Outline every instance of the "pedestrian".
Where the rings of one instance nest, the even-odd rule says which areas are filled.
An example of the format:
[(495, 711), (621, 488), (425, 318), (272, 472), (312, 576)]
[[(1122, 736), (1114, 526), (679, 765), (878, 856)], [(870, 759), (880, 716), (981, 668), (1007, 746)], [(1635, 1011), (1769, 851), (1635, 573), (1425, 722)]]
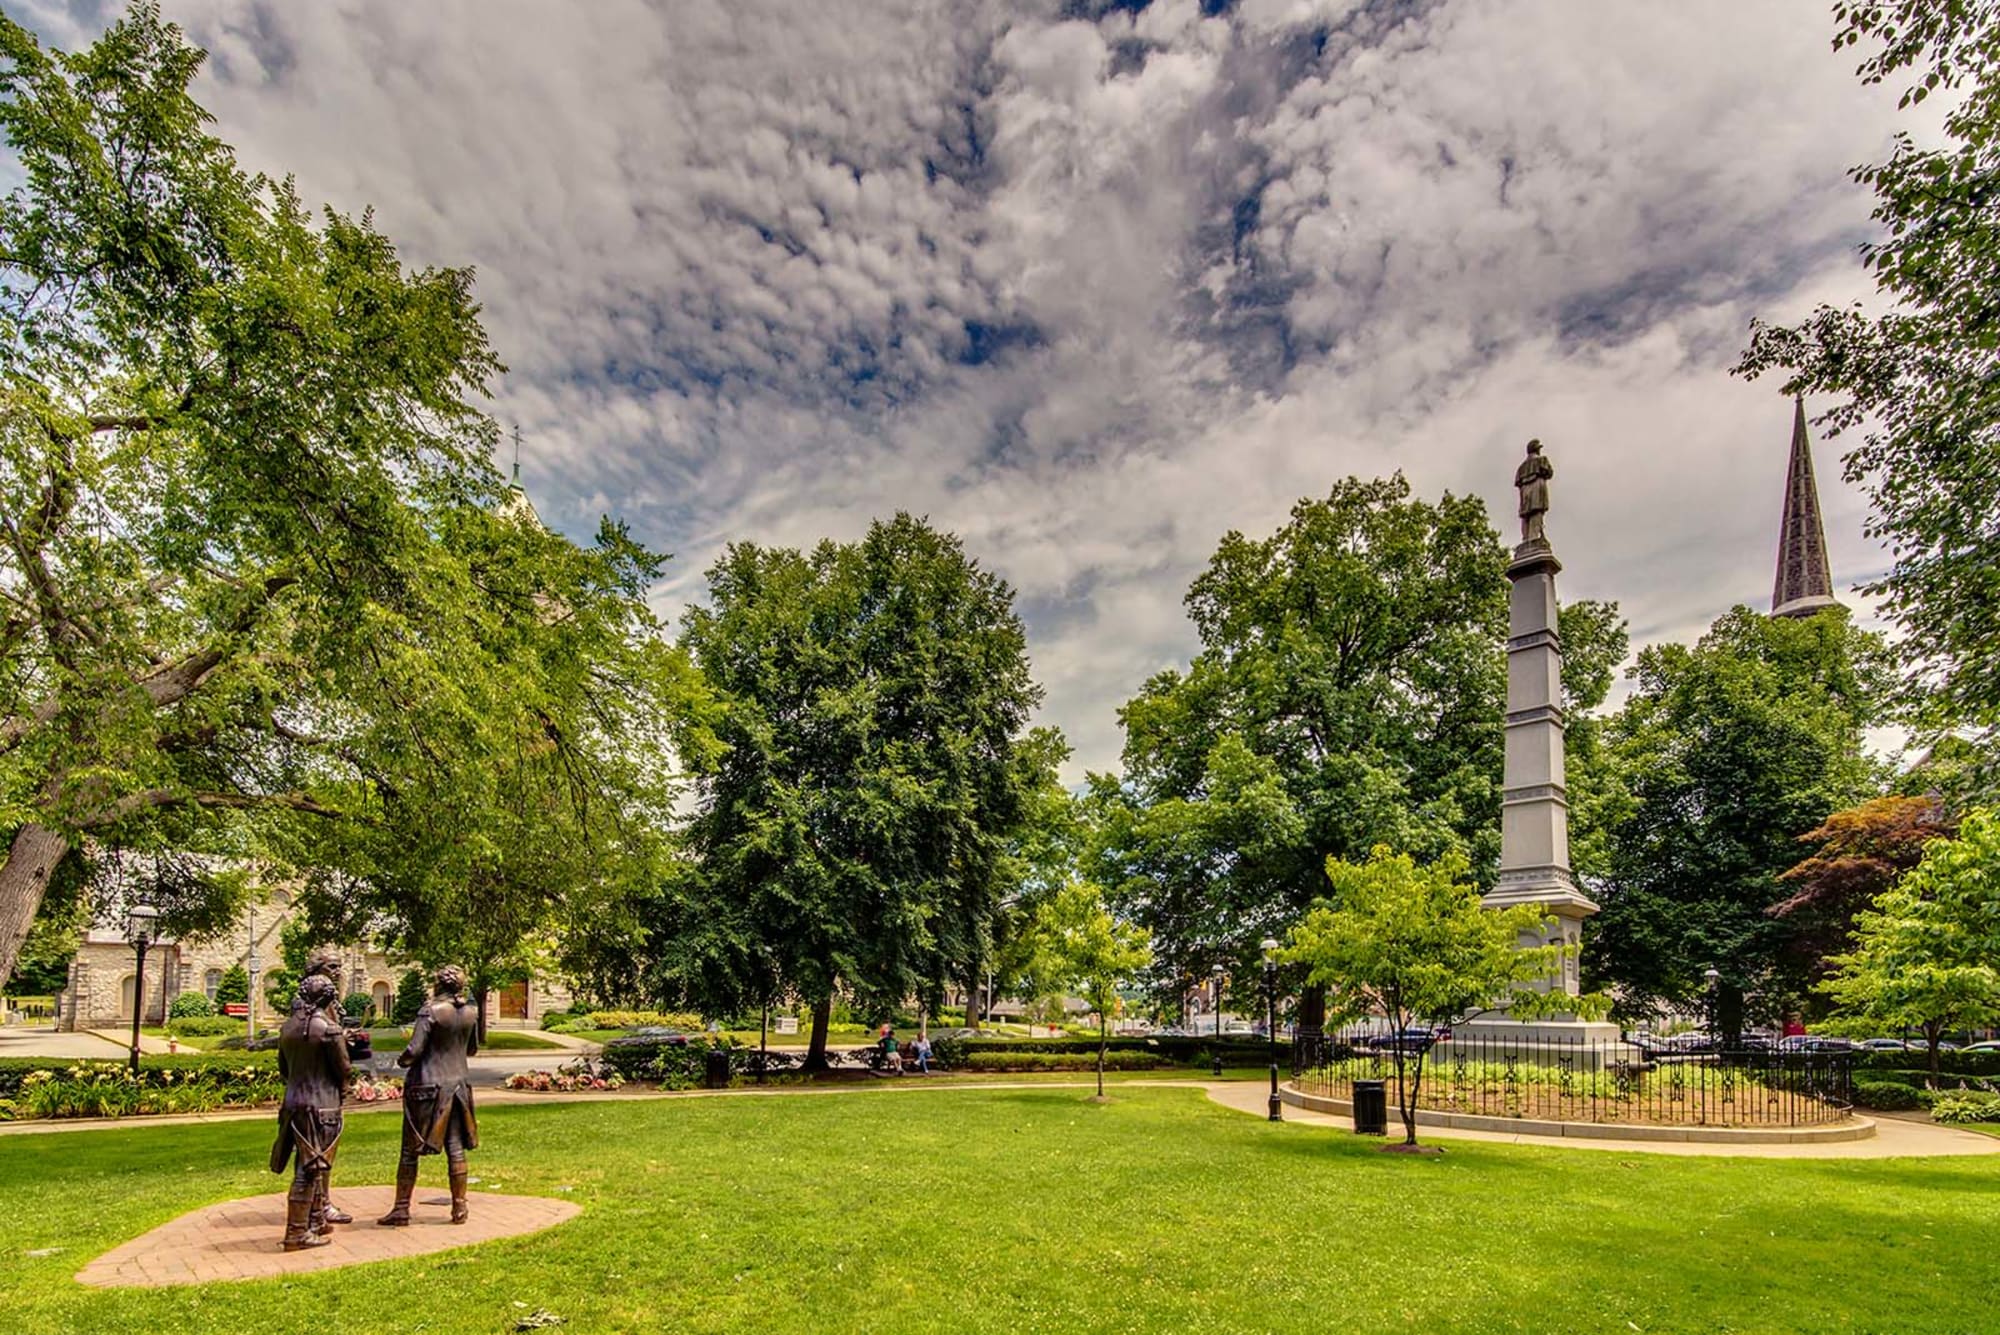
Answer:
[(922, 1030), (912, 1047), (919, 1073), (930, 1074), (929, 1062), (932, 1049), (926, 1032)]
[(888, 1070), (894, 1074), (902, 1074), (903, 1058), (892, 1028), (885, 1033), (883, 1041), (884, 1054)]

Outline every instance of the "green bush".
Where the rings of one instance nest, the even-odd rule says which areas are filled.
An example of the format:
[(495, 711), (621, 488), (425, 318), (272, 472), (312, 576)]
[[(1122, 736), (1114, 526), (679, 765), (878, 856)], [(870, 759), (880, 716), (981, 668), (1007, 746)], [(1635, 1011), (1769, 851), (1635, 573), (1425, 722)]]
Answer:
[(674, 1028), (697, 1033), (704, 1027), (700, 1017), (690, 1012), (671, 1012), (640, 1010), (600, 1010), (585, 1013), (580, 1017), (572, 1014), (568, 1028), (577, 1029), (620, 1030), (651, 1026)]
[[(216, 1073), (239, 1071), (253, 1066), (276, 1074), (276, 1052), (267, 1050), (258, 1052), (161, 1054), (144, 1056), (141, 1060), (141, 1081), (168, 1084)], [(99, 1069), (125, 1070), (124, 1062), (74, 1061), (44, 1057), (0, 1057), (0, 1097), (15, 1097), (25, 1078), (36, 1071), (61, 1074)]]
[(17, 1118), (105, 1117), (210, 1111), (223, 1107), (245, 1107), (278, 1101), (284, 1089), (273, 1062), (245, 1054), (220, 1059), (147, 1058), (136, 1080), (121, 1063), (93, 1062), (58, 1064), (36, 1059), (15, 1059), (0, 1067), (0, 1084), (5, 1086)]
[[(587, 1018), (587, 1014), (565, 1009), (543, 1011), (540, 1021), (540, 1028), (547, 1031), (566, 1032), (572, 1027), (572, 1021), (578, 1021)], [(583, 1027), (579, 1024), (573, 1027)]]
[(247, 971), (243, 965), (237, 963), (224, 972), (219, 980), (215, 1000), (217, 1007), (229, 1004), (246, 1004), (249, 1000), (249, 979)]
[[(679, 1045), (660, 1040), (623, 1043), (606, 1046), (601, 1056), (603, 1062), (624, 1079), (654, 1081), (668, 1089), (692, 1088), (700, 1083), (704, 1075), (706, 1055), (712, 1044), (697, 1040)], [(739, 1074), (747, 1070), (755, 1050), (732, 1044), (726, 1044), (730, 1054), (732, 1074)]]
[(1951, 1124), (2000, 1122), (2000, 1095), (1981, 1091), (1965, 1091), (1939, 1094), (1931, 1101), (1931, 1115), (1935, 1122)]
[(341, 1000), (341, 1009), (344, 1015), (350, 1018), (359, 1018), (365, 1022), (373, 1016), (374, 1006), (371, 995), (362, 991), (349, 994)]
[(406, 970), (400, 977), (392, 1006), (394, 1022), (399, 1025), (412, 1024), (428, 998), (428, 988), (422, 973), (414, 968)]
[[(962, 1064), (946, 1068), (971, 1071), (1006, 1072), (1068, 1071), (1093, 1072), (1097, 1069), (1097, 1053), (1070, 1053), (977, 1051), (966, 1055)], [(1170, 1067), (1176, 1063), (1164, 1056), (1147, 1052), (1113, 1051), (1105, 1054), (1105, 1069), (1109, 1071), (1143, 1070)]]
[[(971, 1054), (983, 1052), (1030, 1053), (1088, 1053), (1094, 1057), (1100, 1042), (1095, 1038), (1021, 1039), (952, 1038), (933, 1039), (935, 1057), (940, 1064), (953, 1068), (964, 1066)], [(1164, 1059), (1167, 1063), (1200, 1066), (1208, 1066), (1217, 1047), (1215, 1039), (1190, 1036), (1115, 1037), (1108, 1040), (1107, 1051), (1147, 1053)], [(1224, 1039), (1220, 1046), (1225, 1066), (1264, 1066), (1269, 1060), (1269, 1046), (1265, 1042)], [(1280, 1065), (1288, 1068), (1290, 1059), (1288, 1045), (1279, 1043)]]
[(217, 1013), (214, 1005), (204, 993), (196, 991), (183, 991), (175, 997), (169, 1008), (168, 1017), (170, 1021), (213, 1016)]
[(244, 1029), (245, 1021), (238, 1018), (210, 1014), (171, 1019), (166, 1027), (171, 1035), (186, 1037), (217, 1036), (240, 1033)]
[(1919, 1089), (1901, 1081), (1869, 1079), (1857, 1077), (1853, 1083), (1853, 1097), (1856, 1104), (1865, 1108), (1884, 1111), (1912, 1110), (1922, 1107), (1925, 1101)]
[[(1854, 1067), (1855, 1072), (1891, 1073), (1904, 1078), (1915, 1076), (1921, 1081), (1929, 1078), (1927, 1053), (1919, 1049), (1902, 1051), (1871, 1052), (1857, 1057)], [(1941, 1052), (1940, 1057), (1940, 1075), (1951, 1078), (1972, 1077), (2000, 1077), (2000, 1052)]]

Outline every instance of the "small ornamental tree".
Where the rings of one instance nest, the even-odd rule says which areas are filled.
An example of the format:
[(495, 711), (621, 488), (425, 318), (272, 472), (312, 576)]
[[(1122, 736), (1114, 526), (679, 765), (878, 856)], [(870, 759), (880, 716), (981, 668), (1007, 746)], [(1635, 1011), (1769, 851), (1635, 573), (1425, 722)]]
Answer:
[(1467, 880), (1468, 862), (1453, 852), (1426, 866), (1378, 844), (1365, 864), (1329, 859), (1325, 870), (1332, 889), (1292, 931), (1279, 959), (1306, 967), (1309, 984), (1327, 988), (1329, 1025), (1383, 1016), (1399, 1039), (1394, 1044), (1397, 1096), (1407, 1146), (1416, 1146), (1416, 1118), (1425, 1053), (1408, 1053), (1400, 1035), (1415, 1022), (1436, 1026), (1502, 1007), (1521, 1020), (1565, 1014), (1602, 1015), (1609, 999), (1537, 990), (1558, 974), (1571, 948), (1559, 944), (1522, 948), (1522, 936), (1541, 933), (1548, 920), (1537, 905), (1490, 910)]
[(1133, 979), (1152, 962), (1149, 932), (1117, 919), (1106, 909), (1100, 889), (1086, 882), (1072, 882), (1038, 907), (1034, 931), (1042, 940), (1036, 975), (1054, 985), (1058, 992), (1072, 988), (1098, 1012), (1100, 1031), (1096, 1099), (1103, 1100), (1109, 1018), (1119, 1003), (1118, 986)]
[(235, 964), (223, 972), (218, 982), (215, 998), (217, 1007), (233, 1004), (248, 1004), (250, 981), (246, 968), (240, 964)]
[(399, 1025), (408, 1025), (414, 1022), (418, 1013), (428, 999), (428, 986), (422, 973), (416, 967), (407, 970), (400, 976), (392, 1005), (394, 1022)]
[(169, 1020), (209, 1017), (216, 1014), (215, 1007), (204, 993), (197, 991), (184, 991), (175, 996), (168, 1013)]
[(2000, 1017), (2000, 814), (1988, 811), (1967, 816), (1956, 839), (1932, 841), (1920, 863), (1857, 918), (1856, 949), (1833, 960), (1837, 971), (1822, 986), (1841, 1014), (1897, 1026), (1919, 1027), (1926, 1040), (1932, 1081), (1939, 1076), (1939, 1043), (1947, 1030)]

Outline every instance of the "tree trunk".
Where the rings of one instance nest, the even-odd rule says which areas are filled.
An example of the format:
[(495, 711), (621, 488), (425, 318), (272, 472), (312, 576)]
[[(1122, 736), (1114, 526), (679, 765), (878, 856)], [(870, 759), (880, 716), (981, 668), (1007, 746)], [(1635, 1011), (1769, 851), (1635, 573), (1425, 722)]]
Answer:
[(1297, 1018), (1297, 1030), (1294, 1047), (1295, 1053), (1315, 1047), (1324, 1034), (1327, 995), (1325, 986), (1308, 984), (1300, 989)]
[(826, 1053), (831, 1011), (832, 995), (830, 990), (817, 1000), (814, 1006), (808, 1052), (801, 1069), (806, 1073), (823, 1073), (829, 1069)]
[(61, 833), (30, 822), (19, 827), (0, 869), (0, 990), (5, 988), (53, 875), (71, 845)]
[(977, 1002), (979, 994), (979, 972), (976, 965), (970, 975), (965, 997), (966, 1027), (977, 1033), (980, 1029), (979, 1009)]
[(1104, 1096), (1104, 1076), (1106, 1057), (1108, 1046), (1108, 1016), (1100, 1010), (1100, 1045), (1097, 1064), (1097, 1097), (1101, 1100)]
[(1744, 1016), (1744, 991), (1736, 985), (1724, 982), (1719, 989), (1718, 1008), (1718, 1027), (1721, 1033), (1710, 1036), (1716, 1039), (1720, 1050), (1735, 1051), (1742, 1047), (1742, 1035)]
[(1924, 1029), (1928, 1050), (1928, 1061), (1930, 1080), (1930, 1087), (1934, 1090), (1939, 1087), (1940, 1073), (1940, 1044), (1942, 1033), (1942, 1025), (1926, 1023)]

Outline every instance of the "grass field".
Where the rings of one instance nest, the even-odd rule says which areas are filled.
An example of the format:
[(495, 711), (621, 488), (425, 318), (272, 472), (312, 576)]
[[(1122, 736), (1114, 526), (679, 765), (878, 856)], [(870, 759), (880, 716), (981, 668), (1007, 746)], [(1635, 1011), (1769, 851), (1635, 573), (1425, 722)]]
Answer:
[[(274, 1189), (263, 1122), (0, 1138), (0, 1312), (11, 1335), (109, 1331), (504, 1331), (536, 1307), (567, 1317), (566, 1331), (1051, 1332), (1968, 1332), (1992, 1329), (2000, 1256), (1989, 1243), (2000, 1214), (2000, 1159), (1808, 1161), (1710, 1159), (1457, 1143), (1439, 1159), (1392, 1157), (1344, 1132), (1268, 1123), (1210, 1105), (1198, 1091), (1121, 1084), (1109, 1106), (1089, 1105), (1077, 1089), (903, 1092), (496, 1107), (483, 1114), (474, 1171), (488, 1189), (568, 1195), (584, 1213), (553, 1232), (453, 1253), (276, 1281), (159, 1290), (87, 1291), (70, 1278), (89, 1257), (197, 1205)], [(354, 1117), (335, 1183), (387, 1180), (398, 1120)]]

